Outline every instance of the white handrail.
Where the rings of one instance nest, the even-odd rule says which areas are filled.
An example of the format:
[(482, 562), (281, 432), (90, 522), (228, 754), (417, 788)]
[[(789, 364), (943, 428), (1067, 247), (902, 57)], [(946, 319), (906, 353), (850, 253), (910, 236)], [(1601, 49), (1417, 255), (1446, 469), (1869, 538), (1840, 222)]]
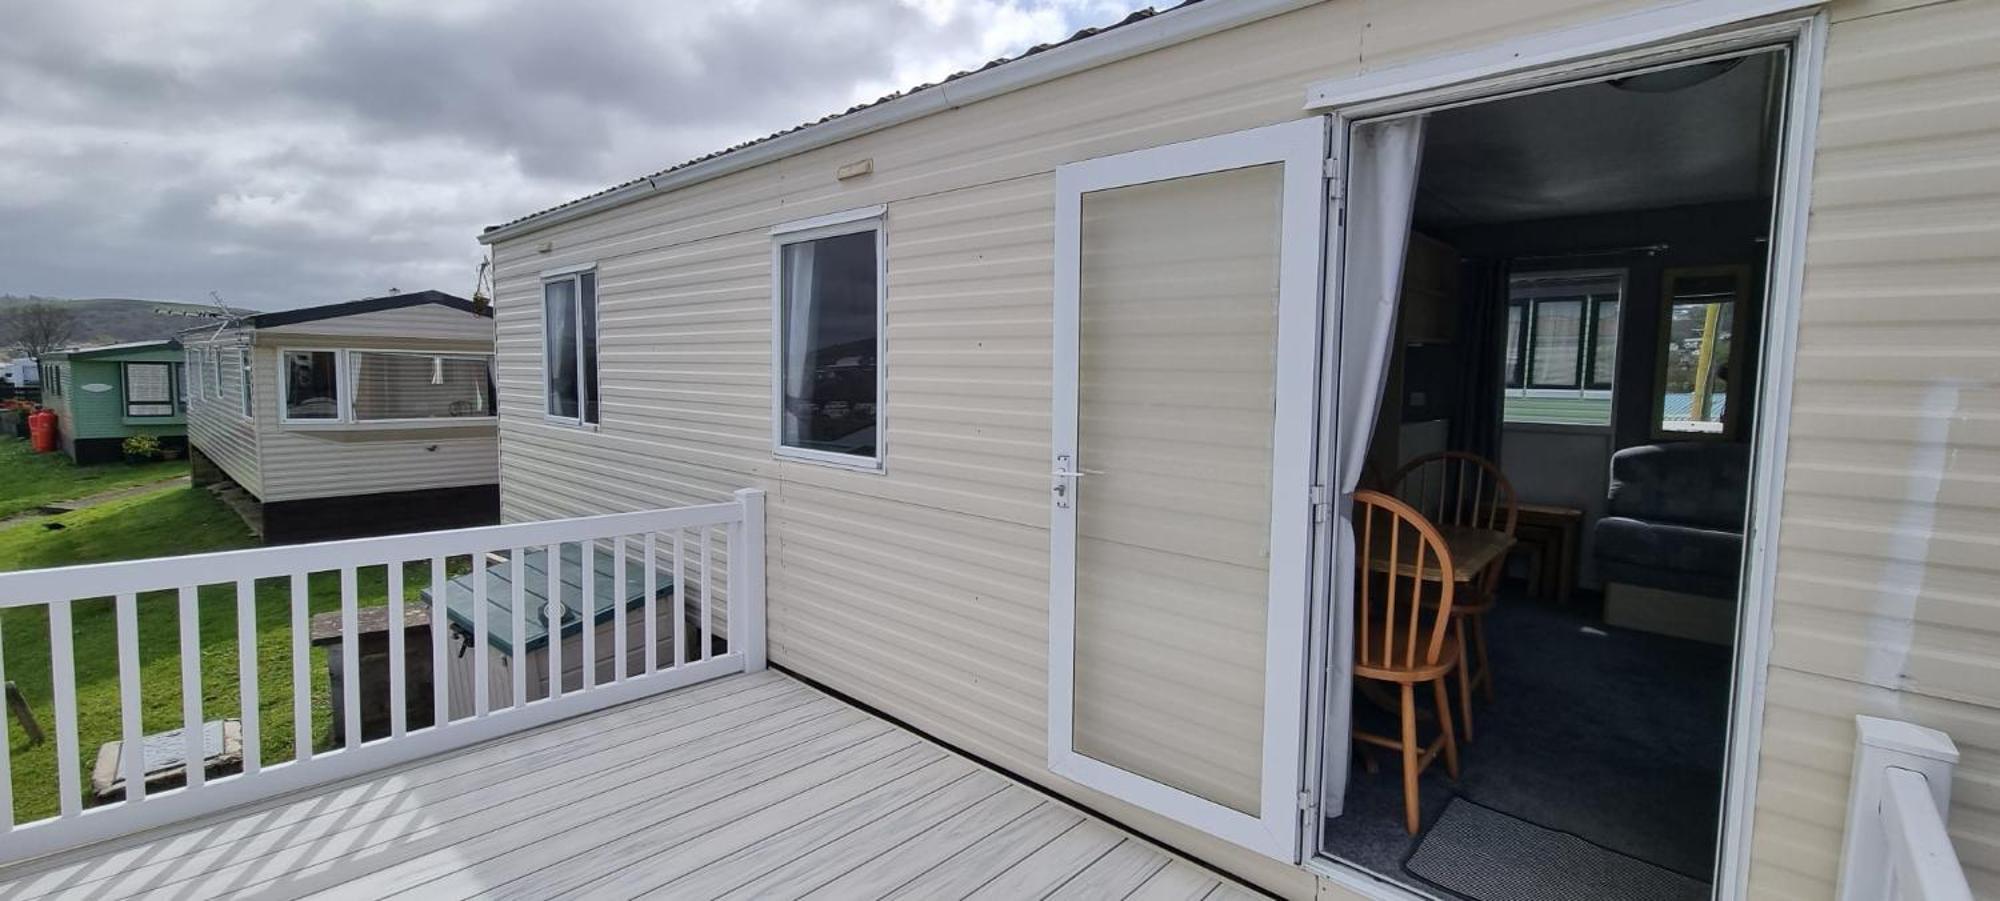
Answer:
[[(345, 778), (720, 676), (764, 668), (764, 519), (762, 491), (747, 488), (725, 503), (557, 520), (0, 574), (0, 609), (44, 606), (48, 611), (56, 815), (23, 824), (15, 814), (23, 794), (10, 791), (16, 766), (0, 742), (0, 864), (215, 812)], [(138, 638), (141, 619), (169, 605), (178, 608), (181, 760), (207, 760), (206, 726), (230, 712), (203, 709), (203, 660), (235, 660), (243, 761), (240, 773), (207, 777), (201, 762), (187, 767), (184, 787), (146, 791)], [(97, 749), (80, 746), (76, 617), (93, 612), (99, 598), (113, 602), (96, 627), (115, 632), (119, 719), (125, 800), (84, 806), (84, 757)], [(340, 742), (315, 751), (308, 594), (315, 574), (338, 575), (339, 646), (326, 654), (342, 671)], [(290, 684), (296, 745), (287, 761), (262, 755), (256, 615), (260, 579), (269, 609), (288, 612), (290, 656), (265, 686)], [(380, 735), (363, 735), (360, 573), (382, 569), (387, 613), (389, 722)], [(226, 600), (237, 619), (234, 654), (204, 654), (198, 612)], [(433, 603), (431, 641), (405, 647), (405, 567), (410, 591), (425, 587)], [(413, 693), (405, 654), (430, 651), (434, 690)], [(448, 621), (473, 656), (459, 670), (445, 634)], [(455, 585), (472, 607), (452, 623), (444, 602)], [(596, 581), (607, 576), (613, 612), (601, 624)], [(625, 607), (642, 584), (644, 624), (630, 623)], [(522, 566), (531, 555), (543, 560), (547, 593)], [(523, 647), (540, 640), (547, 668), (529, 666)], [(524, 612), (524, 581), (550, 608)], [(414, 728), (405, 713), (430, 708), (431, 725)], [(529, 623), (547, 622), (547, 639), (526, 637)], [(504, 578), (512, 592), (486, 590), (493, 578)], [(660, 590), (671, 596), (671, 607), (656, 604)], [(670, 642), (672, 654), (658, 654), (657, 641)], [(576, 672), (564, 672), (565, 650)]]
[(1899, 767), (1888, 767), (1883, 777), (1886, 781), (1880, 813), (1889, 842), (1890, 897), (1943, 901), (1971, 901), (1972, 893), (1924, 774)]
[(1858, 715), (1856, 744), (1837, 897), (1841, 901), (1971, 901), (1972, 894), (1946, 828), (1952, 773), (1959, 756), (1955, 746), (1945, 733), (1904, 722)]

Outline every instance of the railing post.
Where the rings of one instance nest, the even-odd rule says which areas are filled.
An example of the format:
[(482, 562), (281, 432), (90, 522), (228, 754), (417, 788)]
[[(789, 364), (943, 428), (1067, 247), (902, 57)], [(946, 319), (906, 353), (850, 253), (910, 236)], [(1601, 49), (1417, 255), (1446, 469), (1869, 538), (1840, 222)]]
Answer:
[(742, 514), (740, 522), (736, 524), (729, 560), (729, 649), (743, 651), (746, 673), (766, 669), (765, 573), (766, 549), (764, 492), (760, 489), (747, 488), (734, 492)]
[(1952, 771), (1958, 759), (1957, 749), (1946, 733), (1905, 722), (1869, 716), (1856, 716), (1857, 734), (1837, 892), (1837, 901), (1884, 901), (1891, 898), (1893, 863), (1882, 811), (1887, 776), (1891, 768), (1913, 771), (1923, 776), (1930, 787), (1941, 820), (1948, 810)]

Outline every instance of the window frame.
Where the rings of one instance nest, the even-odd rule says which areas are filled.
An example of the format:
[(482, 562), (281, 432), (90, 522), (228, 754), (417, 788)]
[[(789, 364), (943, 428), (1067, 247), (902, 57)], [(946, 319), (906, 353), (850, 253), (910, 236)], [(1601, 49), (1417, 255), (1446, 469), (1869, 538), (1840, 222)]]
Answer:
[[(303, 345), (277, 347), (274, 375), (276, 387), (277, 415), (281, 426), (293, 429), (344, 429), (355, 430), (378, 429), (443, 428), (496, 423), (498, 416), (497, 380), (494, 371), (494, 353), (466, 350), (424, 350), (404, 348), (346, 347), (342, 348)], [(489, 412), (483, 416), (431, 417), (362, 420), (355, 417), (353, 406), (353, 354), (370, 354), (481, 359), (486, 362), (489, 382), (493, 392), (489, 399)], [(299, 419), (288, 416), (289, 390), (285, 369), (287, 353), (334, 353), (338, 416), (331, 419)]]
[[(543, 398), (542, 415), (546, 423), (594, 431), (601, 429), (603, 416), (602, 397), (602, 285), (595, 261), (541, 271), (539, 275), (537, 304), (540, 321), (539, 373)], [(560, 416), (552, 412), (549, 378), (550, 362), (548, 347), (549, 323), (547, 309), (547, 289), (550, 284), (567, 281), (572, 285), (572, 314), (577, 324), (575, 342), (577, 394), (577, 415), (573, 417)], [(583, 277), (587, 274), (592, 276), (592, 327), (590, 331), (597, 346), (593, 375), (597, 386), (597, 417), (590, 420), (586, 415), (590, 407), (585, 394), (585, 386), (589, 383), (584, 376), (584, 331), (582, 327)]]
[[(350, 393), (346, 387), (347, 377), (347, 365), (343, 349), (338, 348), (303, 346), (288, 346), (277, 349), (275, 377), (278, 421), (284, 426), (337, 427), (350, 425), (348, 405)], [(289, 415), (289, 383), (286, 370), (288, 356), (295, 353), (329, 353), (334, 356), (336, 415), (331, 418), (294, 418)]]
[[(348, 348), (341, 352), (342, 361), (341, 374), (344, 393), (341, 405), (345, 418), (341, 423), (365, 428), (385, 425), (404, 426), (436, 426), (458, 424), (493, 422), (497, 419), (497, 386), (494, 370), (494, 355), (489, 352), (467, 351), (433, 351), (401, 349)], [(408, 417), (388, 419), (361, 419), (354, 413), (353, 404), (354, 385), (352, 380), (358, 370), (351, 357), (359, 354), (432, 358), (451, 358), (483, 360), (487, 366), (488, 400), (489, 411), (483, 415), (428, 417)]]
[(254, 377), (254, 346), (245, 345), (238, 348), (239, 402), (239, 412), (242, 419), (254, 421), (255, 413), (253, 387)]
[[(174, 364), (170, 361), (120, 361), (120, 384), (121, 418), (135, 420), (152, 420), (171, 419), (181, 414), (174, 383)], [(168, 398), (164, 403), (169, 411), (164, 413), (134, 413), (131, 408), (136, 404), (157, 406), (163, 403), (157, 401), (134, 401), (131, 396), (131, 369), (136, 366), (163, 366), (167, 368), (168, 388)]]
[(205, 377), (207, 381), (207, 395), (209, 399), (219, 401), (223, 399), (222, 386), (222, 374), (220, 349), (212, 345), (206, 349), (206, 366)]
[[(771, 449), (774, 458), (880, 475), (886, 472), (886, 442), (888, 431), (886, 393), (888, 356), (887, 351), (887, 244), (886, 205), (874, 205), (781, 224), (771, 229)], [(867, 456), (785, 445), (783, 441), (785, 303), (783, 255), (788, 245), (866, 232), (874, 234), (876, 294), (875, 441), (873, 455)]]
[[(1720, 429), (1714, 431), (1665, 429), (1665, 391), (1669, 361), (1665, 348), (1671, 337), (1675, 286), (1679, 279), (1728, 275), (1735, 279), (1736, 290), (1729, 319), (1731, 348), (1725, 364), (1730, 372), (1732, 385), (1741, 375), (1746, 361), (1745, 332), (1751, 305), (1762, 302), (1763, 298), (1752, 286), (1753, 267), (1746, 264), (1671, 267), (1661, 271), (1658, 328), (1654, 344), (1655, 370), (1651, 385), (1649, 433), (1653, 441), (1687, 441), (1730, 442), (1735, 440), (1740, 424), (1739, 405), (1725, 400)], [(1754, 378), (1746, 388), (1754, 392), (1756, 385)]]
[[(1514, 271), (1510, 276), (1506, 309), (1521, 308), (1522, 324), (1519, 336), (1507, 336), (1519, 343), (1516, 364), (1521, 378), (1516, 383), (1513, 372), (1503, 372), (1501, 395), (1501, 425), (1541, 429), (1608, 431), (1617, 424), (1617, 399), (1616, 392), (1618, 361), (1623, 356), (1623, 319), (1629, 299), (1630, 271), (1624, 268)], [(1565, 387), (1530, 383), (1536, 307), (1545, 297), (1517, 296), (1512, 279), (1560, 280), (1563, 284), (1527, 289), (1546, 293), (1546, 299), (1579, 299), (1583, 300), (1573, 377), (1576, 384)], [(1611, 409), (1604, 423), (1566, 423), (1508, 419), (1504, 407), (1508, 398), (1569, 398), (1611, 401)], [(1619, 306), (1620, 330), (1614, 337), (1614, 356), (1608, 381), (1596, 381), (1597, 326), (1601, 308), (1608, 302)]]

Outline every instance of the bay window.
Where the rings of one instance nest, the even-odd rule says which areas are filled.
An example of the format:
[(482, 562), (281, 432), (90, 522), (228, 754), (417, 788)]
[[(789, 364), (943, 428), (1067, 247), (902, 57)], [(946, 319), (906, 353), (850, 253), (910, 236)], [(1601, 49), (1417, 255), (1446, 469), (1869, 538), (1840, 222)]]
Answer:
[(280, 406), (287, 423), (339, 423), (440, 424), (451, 420), (489, 419), (495, 415), (491, 356), (479, 353), (349, 349), (345, 350), (281, 350)]

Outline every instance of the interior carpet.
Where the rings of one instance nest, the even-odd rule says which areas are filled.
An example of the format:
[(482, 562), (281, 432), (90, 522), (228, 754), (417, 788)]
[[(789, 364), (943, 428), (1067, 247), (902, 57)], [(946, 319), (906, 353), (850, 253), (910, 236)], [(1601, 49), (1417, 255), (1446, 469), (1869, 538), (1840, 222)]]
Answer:
[(1574, 835), (1543, 827), (1459, 797), (1451, 800), (1404, 863), (1404, 870), (1423, 881), (1458, 896), (1479, 901), (1693, 901), (1710, 897), (1710, 885), (1699, 880), (1594, 844)]

